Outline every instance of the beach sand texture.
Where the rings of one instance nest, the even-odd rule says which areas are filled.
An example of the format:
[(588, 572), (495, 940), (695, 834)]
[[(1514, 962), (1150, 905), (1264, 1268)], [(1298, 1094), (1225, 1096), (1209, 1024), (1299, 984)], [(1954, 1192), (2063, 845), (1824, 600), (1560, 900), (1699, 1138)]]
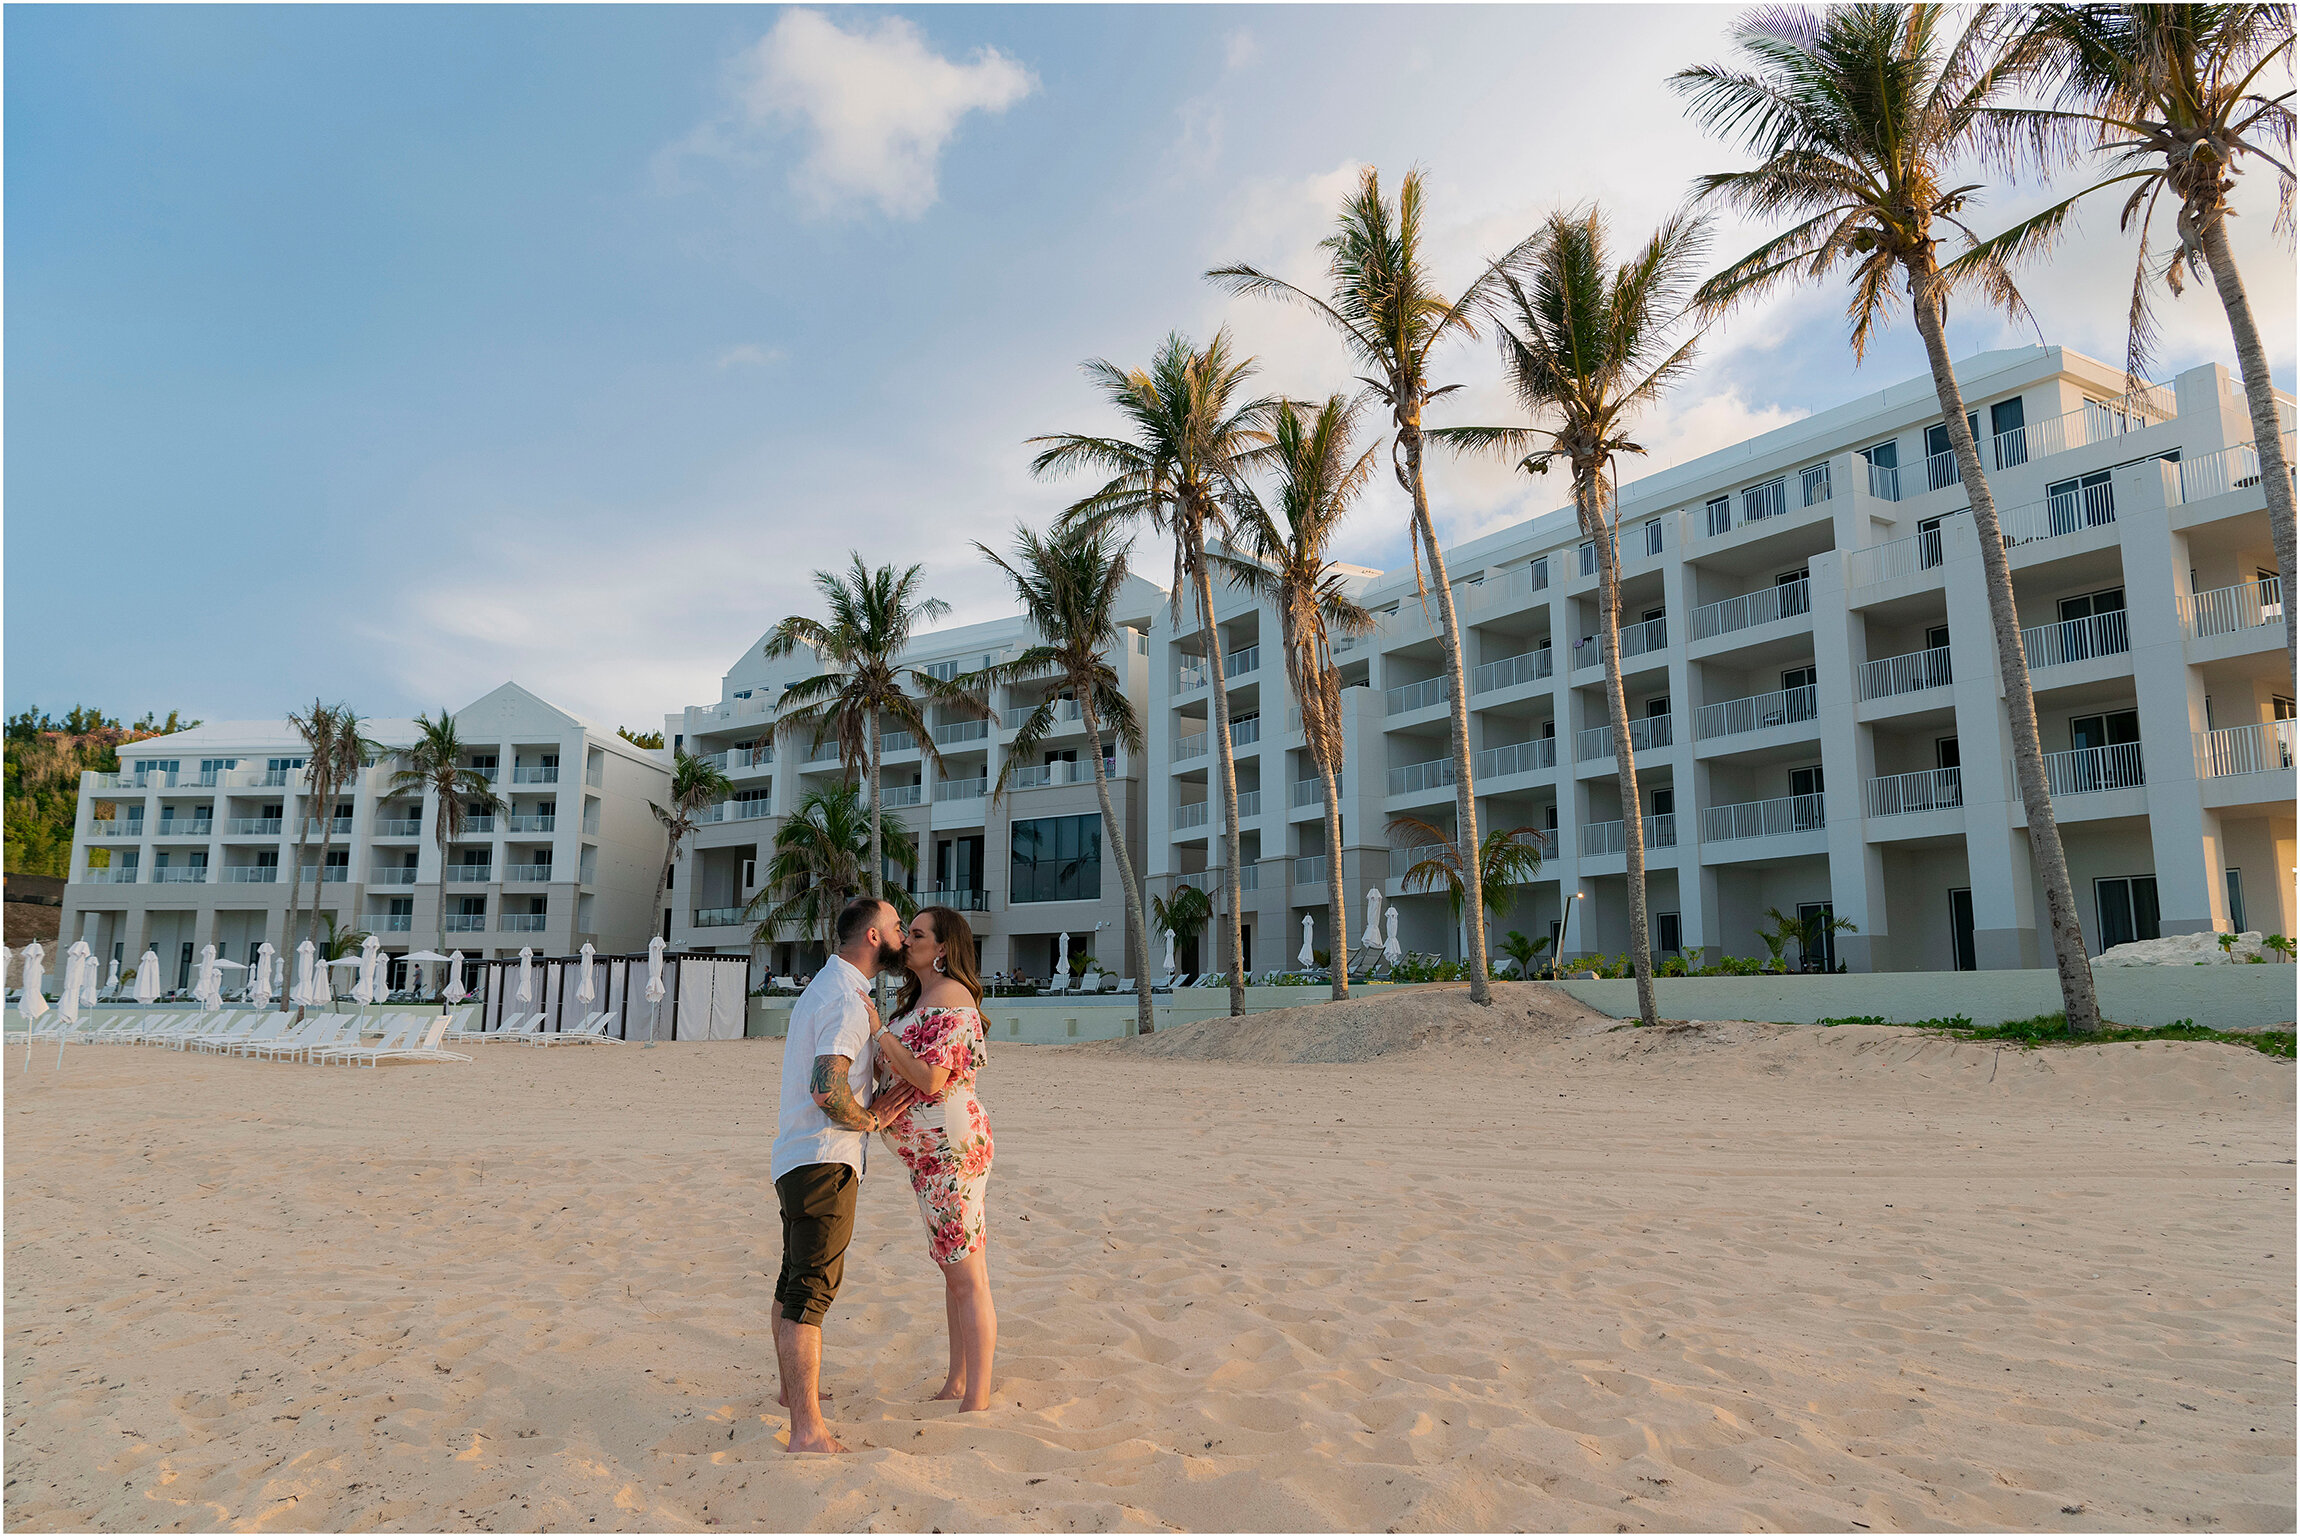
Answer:
[(44, 1529), (1476, 1529), (1970, 1528), (2291, 1530), (2295, 1522), (2294, 1069), (2228, 1046), (2170, 1043), (2020, 1053), (1884, 1029), (1742, 1026), (1622, 1030), (1543, 989), (1505, 988), (1491, 1013), (1446, 994), (1086, 1047), (994, 1048), (981, 1088), (998, 1137), (989, 1213), (1002, 1330), (994, 1407), (973, 1417), (928, 1401), (944, 1367), (941, 1288), (900, 1166), (875, 1154), (826, 1357), (846, 1459), (783, 1456), (768, 1317), (779, 1239), (767, 1167), (781, 1048), (771, 1041), (657, 1047), (481, 1048), (471, 1065), (355, 1072), (106, 1047), (6, 1064), (7, 1525)]

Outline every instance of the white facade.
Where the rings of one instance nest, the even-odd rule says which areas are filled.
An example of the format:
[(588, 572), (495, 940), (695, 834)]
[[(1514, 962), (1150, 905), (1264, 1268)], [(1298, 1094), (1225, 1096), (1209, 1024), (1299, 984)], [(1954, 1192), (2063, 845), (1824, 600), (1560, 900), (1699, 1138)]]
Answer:
[(434, 797), (391, 794), (396, 757), (417, 735), (411, 719), (369, 719), (361, 727), (387, 751), (336, 798), (329, 848), (323, 858), (321, 817), (304, 782), (302, 741), (281, 721), (218, 722), (124, 746), (118, 775), (84, 774), (61, 932), (130, 970), (147, 945), (159, 952), (168, 986), (185, 985), (200, 947), (213, 942), (220, 956), (245, 963), (264, 940), (285, 951), (304, 936), (283, 934), (301, 823), (305, 826), (300, 905), (334, 917), (339, 928), (374, 931), (392, 956), (442, 944), (475, 959), (516, 954), (525, 945), (544, 955), (571, 954), (587, 941), (609, 955), (643, 949), (648, 939), (647, 908), (663, 845), (647, 801), (665, 798), (668, 755), (643, 750), (508, 683), (454, 714), (472, 766), (488, 773), (508, 813), (474, 819), (443, 859), (434, 837)]
[[(2029, 862), (1976, 540), (1928, 379), (1915, 379), (1624, 487), (1621, 502), (1623, 644), (1656, 945), (1757, 957), (1766, 910), (1852, 919), (1834, 959), (1858, 971), (2049, 965), (2041, 890)], [(2007, 537), (2057, 814), (2091, 949), (2147, 931), (2294, 930), (2294, 697), (2268, 523), (2241, 388), (2220, 368), (2199, 368), (2126, 402), (2119, 371), (2054, 347), (1982, 354), (1959, 367)], [(1566, 508), (1449, 551), (1468, 672), (1480, 831), (1526, 826), (1542, 840), (1545, 866), (1491, 933), (1562, 934), (1564, 955), (1628, 949), (1619, 797), (1599, 659), (1595, 570)], [(1392, 848), (1390, 819), (1405, 813), (1454, 828), (1449, 709), (1437, 638), (1409, 568), (1367, 582), (1358, 597), (1384, 616), (1378, 635), (1338, 649), (1345, 687), (1344, 866), (1354, 944), (1368, 884), (1382, 884), (1408, 950), (1460, 954), (1443, 896), (1401, 890), (1411, 850)], [(1323, 806), (1284, 677), (1276, 612), (1232, 591), (1218, 603), (1237, 744), (1249, 967), (1290, 965), (1305, 913), (1327, 946)], [(1200, 637), (1161, 614), (1152, 634), (1148, 862), (1154, 892), (1191, 880), (1221, 896), (1221, 807), (1212, 803)]]
[[(1101, 849), (1100, 809), (1081, 719), (1069, 711), (997, 804), (988, 795), (1004, 769), (1017, 727), (1060, 683), (1050, 678), (994, 691), (992, 722), (930, 709), (941, 768), (900, 732), (886, 731), (882, 744), (886, 812), (916, 838), (920, 862), (908, 882), (921, 905), (940, 903), (964, 911), (980, 940), (982, 969), (1048, 975), (1066, 934), (1074, 967), (1089, 952), (1118, 972), (1124, 967), (1125, 906), (1114, 863), (1103, 848), (1097, 879), (1078, 866), (1050, 889), (1017, 889), (1016, 870), (1037, 868), (1017, 852), (1016, 838), (1091, 837)], [(768, 662), (761, 637), (724, 677), (719, 701), (665, 716), (667, 746), (715, 759), (737, 787), (734, 798), (712, 809), (680, 860), (660, 918), (675, 949), (749, 951), (780, 974), (811, 971), (820, 962), (822, 937), (790, 929), (754, 946), (757, 919), (744, 915), (773, 857), (774, 834), (806, 793), (844, 777), (831, 742), (813, 754), (810, 734), (774, 735), (775, 703), (786, 686), (821, 670), (810, 654)], [(922, 637), (901, 663), (948, 677), (1012, 659), (1036, 641), (1027, 624), (1018, 617), (942, 630)], [(1123, 649), (1107, 657), (1140, 715), (1147, 701), (1147, 627), (1167, 603), (1164, 592), (1136, 577), (1122, 606)], [(1103, 744), (1113, 800), (1132, 849), (1142, 848), (1144, 765), (1105, 729)]]

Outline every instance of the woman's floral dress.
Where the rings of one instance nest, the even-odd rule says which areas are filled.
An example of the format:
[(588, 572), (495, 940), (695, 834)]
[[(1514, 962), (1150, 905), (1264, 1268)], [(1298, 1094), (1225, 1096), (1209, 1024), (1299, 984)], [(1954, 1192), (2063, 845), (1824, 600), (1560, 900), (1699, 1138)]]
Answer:
[(947, 1068), (950, 1074), (940, 1094), (910, 1106), (880, 1134), (909, 1171), (929, 1236), (931, 1254), (936, 1264), (947, 1266), (979, 1250), (986, 1240), (985, 1193), (993, 1155), (990, 1124), (974, 1092), (976, 1076), (987, 1060), (982, 1017), (975, 1008), (925, 1008), (897, 1017), (888, 1027), (925, 1066)]

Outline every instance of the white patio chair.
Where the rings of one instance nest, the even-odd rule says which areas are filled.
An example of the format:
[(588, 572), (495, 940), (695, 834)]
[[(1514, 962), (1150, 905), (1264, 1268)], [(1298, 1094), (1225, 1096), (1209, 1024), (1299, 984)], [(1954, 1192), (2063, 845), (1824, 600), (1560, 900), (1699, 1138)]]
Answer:
[(371, 1067), (380, 1055), (403, 1048), (416, 1039), (438, 1017), (411, 1014), (387, 1024), (380, 1041), (373, 1045), (362, 1044), (356, 1040), (312, 1047), (307, 1054), (307, 1061), (323, 1064), (350, 1062)]
[(612, 1010), (601, 1010), (590, 1014), (575, 1028), (556, 1032), (542, 1031), (531, 1038), (534, 1045), (547, 1047), (584, 1042), (604, 1041), (622, 1045), (620, 1039), (606, 1033), (615, 1018)]

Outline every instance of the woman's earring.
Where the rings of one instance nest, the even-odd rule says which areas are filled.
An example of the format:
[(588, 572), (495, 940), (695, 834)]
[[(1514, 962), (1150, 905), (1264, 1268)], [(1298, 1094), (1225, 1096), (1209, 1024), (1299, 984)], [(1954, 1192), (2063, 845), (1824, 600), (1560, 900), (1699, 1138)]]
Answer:
[(946, 970), (944, 959), (938, 956), (933, 963), (934, 970), (938, 973), (944, 973)]

